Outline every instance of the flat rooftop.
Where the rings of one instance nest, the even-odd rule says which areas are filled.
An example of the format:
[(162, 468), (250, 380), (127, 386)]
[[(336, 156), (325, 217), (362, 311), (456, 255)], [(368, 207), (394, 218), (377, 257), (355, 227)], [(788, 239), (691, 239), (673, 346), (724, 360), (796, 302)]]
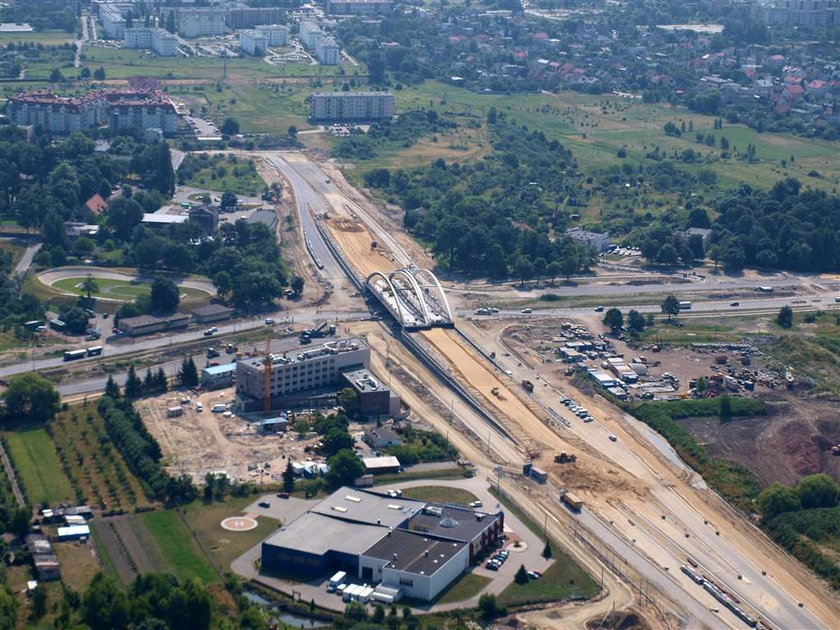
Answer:
[(458, 540), (469, 541), (473, 539), (488, 527), (493, 521), (493, 515), (465, 507), (461, 508), (448, 505), (432, 504), (435, 508), (439, 508), (442, 513), (430, 513), (426, 510), (421, 511), (414, 515), (404, 527), (408, 530), (451, 538)]
[(389, 391), (385, 385), (372, 375), (371, 371), (366, 368), (352, 370), (343, 372), (342, 376), (350, 382), (359, 392), (384, 391)]
[(425, 503), (407, 499), (390, 497), (356, 490), (344, 486), (312, 508), (311, 512), (358, 523), (365, 523), (382, 527), (397, 527), (422, 509)]
[(342, 520), (313, 512), (308, 512), (295, 519), (266, 540), (264, 544), (282, 547), (321, 556), (332, 550), (350, 554), (359, 555), (382, 538), (388, 532), (384, 527)]
[[(302, 363), (329, 355), (335, 355), (367, 348), (365, 344), (358, 338), (351, 338), (328, 341), (320, 345), (314, 345), (304, 348), (296, 344), (290, 347), (281, 354), (275, 353), (270, 354), (273, 367), (297, 363)], [(254, 368), (263, 369), (264, 363), (262, 357), (250, 357), (239, 362)]]
[(458, 553), (466, 547), (468, 543), (442, 540), (403, 530), (395, 530), (385, 536), (366, 551), (363, 555), (387, 561), (392, 568), (422, 575), (433, 575)]

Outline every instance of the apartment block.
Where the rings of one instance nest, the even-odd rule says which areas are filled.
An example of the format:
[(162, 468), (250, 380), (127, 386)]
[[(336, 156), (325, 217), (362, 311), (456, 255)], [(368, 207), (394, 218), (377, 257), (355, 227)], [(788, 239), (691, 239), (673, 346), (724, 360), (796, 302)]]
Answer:
[(99, 15), (102, 26), (102, 33), (106, 39), (123, 39), (125, 34), (126, 20), (123, 16), (121, 8), (115, 4), (99, 4)]
[(283, 17), (283, 12), (281, 9), (272, 7), (238, 7), (228, 9), (227, 14), (227, 23), (230, 28), (235, 29), (253, 28), (258, 25), (271, 24), (275, 24), (281, 21)]
[(359, 122), (384, 119), (389, 119), (395, 115), (395, 100), (393, 95), (387, 92), (331, 92), (327, 93), (314, 93), (309, 98), (311, 120), (316, 121)]
[(226, 34), (228, 30), (226, 23), (226, 13), (224, 8), (203, 8), (178, 8), (176, 15), (176, 24), (180, 35), (186, 38), (221, 35)]
[(125, 47), (133, 49), (147, 49), (152, 51), (159, 56), (169, 57), (176, 56), (178, 51), (178, 42), (176, 37), (164, 29), (160, 28), (130, 28), (125, 30)]
[(239, 44), (243, 53), (254, 56), (264, 57), (269, 45), (268, 39), (264, 33), (255, 29), (247, 29), (239, 31)]
[(317, 43), (324, 35), (323, 31), (316, 22), (309, 20), (301, 20), (299, 27), (299, 35), (301, 44), (308, 50), (313, 51)]
[(338, 65), (340, 60), (340, 48), (333, 38), (328, 36), (324, 36), (317, 41), (315, 48), (315, 55), (318, 61), (323, 65)]
[(289, 29), (286, 25), (280, 24), (263, 24), (255, 27), (255, 30), (264, 34), (267, 39), (268, 46), (272, 47), (279, 46), (285, 46), (288, 44), (289, 36)]
[(380, 15), (392, 12), (394, 3), (393, 0), (327, 0), (325, 5), (327, 14), (332, 15)]

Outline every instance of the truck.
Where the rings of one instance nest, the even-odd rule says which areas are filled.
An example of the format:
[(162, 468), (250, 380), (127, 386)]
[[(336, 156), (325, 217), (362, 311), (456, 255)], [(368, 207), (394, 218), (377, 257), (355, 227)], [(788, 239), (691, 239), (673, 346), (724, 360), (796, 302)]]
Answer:
[(346, 581), (347, 577), (347, 573), (344, 571), (338, 571), (330, 578), (327, 587), (327, 592), (335, 592), (338, 586)]
[(580, 511), (583, 505), (583, 501), (567, 490), (560, 492), (560, 501), (566, 505), (570, 509), (574, 511)]
[(321, 325), (315, 328), (307, 329), (300, 332), (300, 343), (310, 343), (311, 339), (335, 335), (336, 331), (336, 327), (335, 324), (329, 324), (324, 321)]
[(541, 469), (531, 465), (530, 473), (530, 477), (539, 483), (546, 483), (548, 478), (548, 474)]
[(680, 301), (679, 304), (679, 309), (682, 310), (690, 310), (692, 307), (692, 302), (690, 301)]
[(521, 385), (527, 392), (532, 393), (534, 390), (534, 384), (529, 380), (522, 380)]

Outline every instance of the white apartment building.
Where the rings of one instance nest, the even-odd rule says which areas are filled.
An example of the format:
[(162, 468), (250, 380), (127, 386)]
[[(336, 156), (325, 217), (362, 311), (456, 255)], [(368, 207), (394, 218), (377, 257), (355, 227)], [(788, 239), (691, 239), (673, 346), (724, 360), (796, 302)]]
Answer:
[(340, 60), (340, 48), (333, 38), (328, 36), (321, 37), (316, 45), (315, 50), (316, 57), (322, 65), (338, 65)]
[(286, 25), (280, 24), (263, 24), (255, 27), (256, 30), (262, 33), (266, 36), (268, 45), (269, 47), (284, 46), (288, 45), (289, 35), (289, 29)]
[(178, 31), (184, 38), (192, 38), (206, 36), (222, 35), (227, 33), (228, 29), (225, 22), (226, 18), (225, 8), (203, 8), (181, 8), (177, 10), (177, 25)]
[(105, 38), (110, 39), (123, 39), (125, 34), (126, 21), (122, 14), (120, 7), (115, 4), (99, 4), (99, 15), (102, 26), (102, 31)]
[(323, 31), (316, 22), (309, 20), (301, 20), (299, 28), (300, 34), (300, 42), (307, 50), (314, 51), (316, 44), (324, 35)]
[(395, 114), (395, 100), (393, 94), (386, 92), (330, 92), (326, 93), (314, 93), (309, 98), (311, 121), (335, 121), (358, 122), (392, 118)]
[(255, 29), (239, 30), (239, 44), (243, 53), (254, 56), (264, 56), (268, 48), (268, 39), (264, 33)]
[(178, 51), (178, 42), (176, 37), (164, 29), (160, 28), (149, 28), (144, 27), (125, 29), (125, 47), (133, 49), (146, 49), (151, 50), (158, 55), (166, 57), (176, 56)]
[(325, 5), (327, 14), (332, 15), (375, 15), (388, 14), (392, 12), (394, 3), (393, 0), (327, 0)]
[[(271, 361), (270, 382), (270, 394), (272, 398), (287, 396), (340, 383), (342, 372), (355, 367), (369, 367), (370, 359), (370, 350), (358, 337), (333, 341), (305, 350), (295, 350), (282, 355), (272, 354), (267, 358)], [(265, 368), (264, 357), (254, 357), (237, 361), (236, 380), (238, 394), (248, 398), (260, 400), (265, 397)]]

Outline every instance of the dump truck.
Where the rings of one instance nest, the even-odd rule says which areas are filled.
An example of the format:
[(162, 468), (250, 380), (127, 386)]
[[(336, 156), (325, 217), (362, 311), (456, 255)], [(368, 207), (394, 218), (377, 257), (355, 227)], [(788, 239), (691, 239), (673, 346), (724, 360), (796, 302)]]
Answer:
[(580, 511), (583, 505), (583, 501), (567, 490), (565, 490), (560, 493), (560, 501), (573, 511)]
[(534, 385), (531, 381), (527, 380), (522, 380), (521, 385), (525, 390), (529, 392), (533, 392), (534, 390)]

